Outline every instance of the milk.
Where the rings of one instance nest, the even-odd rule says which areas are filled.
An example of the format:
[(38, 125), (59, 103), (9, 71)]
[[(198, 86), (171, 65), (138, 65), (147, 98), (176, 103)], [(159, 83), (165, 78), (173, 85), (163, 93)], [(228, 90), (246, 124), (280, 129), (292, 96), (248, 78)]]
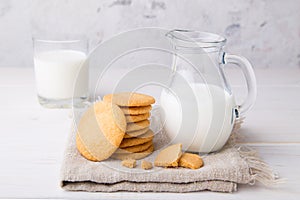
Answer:
[(183, 143), (183, 149), (194, 152), (210, 152), (218, 150), (225, 144), (232, 130), (235, 118), (234, 110), (236, 106), (233, 95), (230, 94), (222, 88), (214, 85), (208, 85), (197, 83), (193, 83), (188, 86), (192, 89), (189, 91), (185, 89), (179, 90), (181, 94), (180, 98), (177, 98), (176, 95), (169, 91), (163, 90), (161, 97), (162, 118), (164, 125), (164, 129), (168, 135), (172, 139), (172, 143)]
[[(69, 99), (73, 97), (83, 97), (87, 95), (88, 89), (88, 65), (82, 65), (86, 59), (86, 54), (82, 52), (78, 51), (70, 50), (57, 50), (55, 51), (50, 51), (39, 53), (34, 56), (35, 72), (36, 82), (38, 94), (41, 98), (56, 100)], [(74, 91), (74, 88), (76, 82), (76, 91)]]

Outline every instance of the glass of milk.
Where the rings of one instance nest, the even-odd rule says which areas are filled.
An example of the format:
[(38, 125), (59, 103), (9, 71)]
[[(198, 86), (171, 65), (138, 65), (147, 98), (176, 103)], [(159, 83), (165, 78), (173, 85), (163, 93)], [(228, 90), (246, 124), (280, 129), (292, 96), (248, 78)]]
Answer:
[(85, 40), (77, 40), (59, 41), (49, 40), (33, 39), (34, 47), (34, 65), (37, 91), (39, 103), (43, 106), (49, 108), (61, 108), (82, 107), (88, 99), (88, 64), (87, 60), (88, 46), (88, 42)]

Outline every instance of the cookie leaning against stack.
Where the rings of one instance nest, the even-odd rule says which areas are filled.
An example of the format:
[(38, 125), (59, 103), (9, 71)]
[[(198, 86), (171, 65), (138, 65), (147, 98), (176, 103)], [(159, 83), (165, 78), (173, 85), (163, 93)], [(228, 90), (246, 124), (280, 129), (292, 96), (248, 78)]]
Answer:
[(149, 155), (154, 151), (153, 140), (154, 134), (149, 128), (150, 124), (150, 120), (148, 119), (150, 116), (150, 112), (152, 108), (151, 104), (155, 103), (155, 99), (148, 95), (137, 93), (124, 92), (124, 93), (111, 94), (104, 96), (103, 100), (106, 102), (113, 103), (119, 106), (125, 115), (127, 125), (126, 132), (118, 150), (111, 157), (122, 160), (130, 158), (135, 159), (141, 159)]
[(93, 161), (100, 161), (104, 160), (108, 158), (117, 150), (121, 143), (125, 134), (126, 128), (126, 121), (125, 116), (121, 109), (116, 105), (111, 103), (105, 102), (96, 102), (85, 112), (81, 118), (77, 127), (76, 143), (78, 151), (86, 158)]

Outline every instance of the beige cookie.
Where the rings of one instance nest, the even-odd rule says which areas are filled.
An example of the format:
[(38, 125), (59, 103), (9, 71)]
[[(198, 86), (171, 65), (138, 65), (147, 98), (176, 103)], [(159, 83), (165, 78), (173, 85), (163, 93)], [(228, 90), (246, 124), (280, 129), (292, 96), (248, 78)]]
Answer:
[(79, 136), (78, 135), (77, 133), (76, 135), (76, 145), (78, 150), (82, 156), (89, 160), (94, 161), (98, 161), (95, 157), (90, 154), (90, 153), (85, 147), (82, 143), (82, 142)]
[(149, 129), (146, 133), (140, 136), (141, 137), (129, 138), (123, 139), (119, 147), (122, 148), (130, 147), (133, 146), (143, 144), (152, 140), (154, 136), (154, 133)]
[(146, 114), (134, 115), (125, 115), (126, 121), (128, 123), (133, 122), (137, 122), (145, 120), (149, 118), (150, 117), (150, 113), (144, 113)]
[(179, 166), (182, 167), (193, 169), (197, 169), (203, 166), (203, 161), (199, 155), (190, 153), (183, 153), (179, 160)]
[(103, 99), (104, 101), (108, 102), (112, 102), (120, 106), (129, 106), (127, 107), (136, 106), (147, 106), (151, 104), (155, 103), (155, 99), (151, 96), (144, 94), (137, 93), (131, 92), (123, 92), (121, 93), (109, 94), (104, 96)]
[(77, 127), (77, 132), (81, 142), (79, 142), (90, 155), (98, 161), (101, 161), (110, 157), (119, 146), (125, 134), (126, 126), (126, 122), (125, 115), (117, 105), (105, 102), (99, 102), (95, 103), (85, 112), (81, 118)]
[(122, 160), (129, 159), (133, 159), (138, 160), (146, 157), (151, 154), (154, 150), (154, 146), (152, 144), (148, 149), (142, 152), (127, 154), (129, 153), (121, 154), (114, 154), (110, 157), (112, 158)]
[(121, 109), (124, 113), (124, 114), (129, 115), (138, 115), (148, 113), (151, 111), (152, 107), (151, 105), (147, 105), (149, 106), (133, 107), (120, 107)]
[(182, 144), (176, 144), (169, 146), (164, 149), (161, 151), (160, 151), (155, 160), (154, 163), (155, 166), (168, 167), (177, 167), (178, 165), (179, 160), (182, 154), (181, 149), (182, 151)]
[(146, 128), (150, 126), (150, 121), (147, 119), (145, 120), (133, 123), (127, 123), (127, 125), (126, 132), (130, 132), (140, 130)]
[(125, 133), (124, 138), (130, 138), (137, 137), (145, 133), (149, 130), (149, 127), (139, 130)]
[(142, 144), (128, 147), (124, 148), (120, 148), (115, 151), (115, 154), (119, 154), (122, 153), (120, 154), (129, 153), (135, 153), (144, 151), (150, 147), (153, 143), (151, 139), (150, 141), (147, 142)]

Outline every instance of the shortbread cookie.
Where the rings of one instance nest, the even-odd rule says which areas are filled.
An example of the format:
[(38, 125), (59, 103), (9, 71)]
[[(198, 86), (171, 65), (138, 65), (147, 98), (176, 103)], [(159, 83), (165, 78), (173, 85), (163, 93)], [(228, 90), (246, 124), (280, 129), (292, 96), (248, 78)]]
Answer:
[(77, 127), (77, 131), (78, 135), (85, 150), (97, 161), (101, 161), (110, 157), (115, 151), (119, 146), (124, 136), (126, 128), (126, 122), (125, 115), (117, 105), (110, 103), (100, 101), (95, 103), (85, 112), (81, 118)]
[(128, 123), (133, 122), (137, 122), (145, 120), (149, 118), (150, 117), (150, 113), (144, 113), (146, 114), (134, 115), (125, 115), (126, 121)]
[(133, 146), (143, 144), (152, 140), (154, 136), (154, 134), (150, 128), (147, 132), (139, 137), (131, 138), (127, 138), (123, 139), (119, 147), (122, 148), (130, 147)]
[(126, 132), (130, 132), (140, 130), (146, 128), (150, 126), (150, 121), (147, 119), (139, 122), (133, 123), (127, 123), (127, 125)]
[(145, 133), (149, 130), (149, 127), (139, 130), (125, 133), (124, 138), (130, 138), (137, 137)]
[(146, 157), (151, 154), (154, 150), (154, 146), (152, 144), (148, 149), (142, 152), (127, 154), (129, 153), (121, 154), (114, 154), (110, 157), (113, 158), (121, 160), (128, 159), (133, 159), (138, 160)]
[(150, 147), (153, 143), (151, 139), (150, 141), (147, 142), (142, 144), (128, 147), (124, 148), (120, 148), (115, 151), (115, 154), (122, 153), (135, 153), (144, 151)]
[(155, 167), (156, 166), (167, 167), (176, 167), (178, 166), (178, 162), (182, 154), (181, 149), (182, 151), (182, 144), (176, 144), (169, 146), (161, 151), (160, 152), (157, 156), (154, 162)]
[(183, 153), (179, 160), (179, 166), (182, 167), (193, 169), (197, 169), (203, 166), (203, 161), (199, 155), (190, 153)]
[(155, 103), (155, 99), (151, 96), (144, 94), (137, 93), (131, 92), (123, 92), (121, 93), (109, 94), (104, 96), (103, 99), (104, 101), (108, 102), (112, 102), (120, 106), (129, 106), (127, 107), (136, 106), (147, 106), (151, 104)]
[(82, 143), (82, 142), (79, 136), (78, 135), (77, 133), (76, 135), (76, 145), (78, 150), (82, 156), (89, 160), (94, 161), (98, 161), (95, 157), (91, 155)]
[(148, 161), (144, 160), (142, 160), (141, 164), (141, 168), (145, 170), (152, 169), (153, 167), (152, 163)]
[(149, 106), (133, 107), (120, 107), (121, 109), (124, 113), (124, 114), (129, 115), (138, 115), (147, 113), (151, 111), (152, 107), (151, 105), (147, 105)]
[(128, 168), (135, 168), (136, 166), (136, 160), (134, 159), (127, 159), (122, 161), (122, 165)]

